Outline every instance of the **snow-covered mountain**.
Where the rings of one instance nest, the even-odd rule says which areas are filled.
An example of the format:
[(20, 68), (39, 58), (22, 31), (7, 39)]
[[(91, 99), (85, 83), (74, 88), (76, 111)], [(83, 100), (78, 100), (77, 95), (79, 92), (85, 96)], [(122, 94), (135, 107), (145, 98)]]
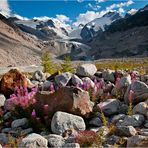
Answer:
[(122, 17), (118, 14), (120, 13), (114, 12), (110, 12), (106, 14), (103, 17), (94, 19), (94, 20), (86, 24), (81, 31), (80, 35), (85, 42), (91, 41), (93, 37), (97, 36), (98, 34), (99, 33), (100, 33), (106, 30), (107, 27), (113, 22), (121, 18)]
[(35, 36), (40, 39), (47, 40), (47, 39), (60, 38), (66, 38), (68, 37), (68, 33), (71, 31), (71, 27), (70, 26), (63, 23), (56, 19), (40, 20), (42, 19), (36, 18), (35, 18), (31, 20), (19, 20), (11, 18), (11, 20), (14, 20), (14, 23), (19, 26), (22, 30)]

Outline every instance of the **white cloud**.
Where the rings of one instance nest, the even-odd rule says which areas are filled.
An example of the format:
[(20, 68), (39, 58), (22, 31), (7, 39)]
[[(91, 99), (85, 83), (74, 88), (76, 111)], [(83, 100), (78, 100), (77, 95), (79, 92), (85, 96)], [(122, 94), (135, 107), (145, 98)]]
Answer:
[(17, 14), (14, 14), (10, 16), (15, 17), (19, 19), (20, 20), (29, 20), (29, 18), (21, 16)]
[(133, 4), (134, 3), (133, 0), (129, 0), (126, 2), (122, 2), (117, 4), (113, 4), (107, 7), (106, 9), (108, 10), (112, 10), (117, 8), (121, 8), (126, 6), (127, 7)]
[(133, 15), (139, 10), (136, 9), (132, 9), (127, 12), (127, 13)]
[(73, 25), (77, 27), (78, 26), (81, 24), (85, 24), (84, 25), (89, 22), (95, 19), (95, 18), (99, 18), (103, 16), (103, 15), (107, 13), (108, 9), (107, 11), (96, 12), (92, 11), (87, 11), (86, 13), (82, 13), (76, 18), (76, 22), (73, 23)]
[(9, 16), (10, 16), (11, 11), (7, 0), (0, 0), (0, 13), (3, 14), (3, 15), (8, 17)]
[(94, 0), (98, 3), (101, 3), (107, 1), (105, 0)]
[(99, 10), (101, 7), (102, 6), (97, 5), (93, 5), (90, 3), (88, 3), (88, 7), (95, 11)]
[(64, 15), (60, 14), (61, 15), (56, 15), (56, 17), (59, 21), (64, 22), (69, 22), (70, 20), (70, 18)]

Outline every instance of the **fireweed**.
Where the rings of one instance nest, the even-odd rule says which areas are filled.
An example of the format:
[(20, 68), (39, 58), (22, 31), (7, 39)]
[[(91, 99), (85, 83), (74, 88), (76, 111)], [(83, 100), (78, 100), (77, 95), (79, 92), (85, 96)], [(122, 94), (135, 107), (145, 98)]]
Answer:
[(21, 108), (25, 109), (34, 104), (35, 102), (36, 104), (36, 100), (34, 96), (36, 94), (37, 90), (37, 88), (36, 87), (32, 88), (33, 89), (29, 92), (28, 93), (28, 89), (23, 87), (16, 87), (15, 90), (14, 95), (13, 93), (10, 97), (10, 99), (8, 99), (5, 107), (6, 110), (13, 110), (17, 107), (21, 107)]
[(132, 109), (133, 107), (132, 100), (133, 102), (134, 92), (135, 91), (131, 90), (130, 89), (128, 97), (129, 101), (129, 105), (127, 114), (130, 116), (133, 114)]

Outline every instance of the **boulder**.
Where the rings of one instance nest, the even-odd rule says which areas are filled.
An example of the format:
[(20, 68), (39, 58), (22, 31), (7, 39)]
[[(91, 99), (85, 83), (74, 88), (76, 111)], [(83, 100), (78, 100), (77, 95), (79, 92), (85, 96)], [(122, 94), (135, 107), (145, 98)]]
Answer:
[(0, 94), (0, 107), (4, 106), (6, 99), (4, 95), (2, 94)]
[(131, 84), (131, 76), (129, 75), (122, 77), (119, 82), (117, 87), (120, 89), (127, 87)]
[(136, 113), (141, 114), (145, 116), (146, 116), (146, 115), (148, 111), (148, 104), (145, 102), (140, 102), (140, 103), (136, 105), (133, 109), (133, 114), (138, 114)]
[(36, 147), (40, 148), (38, 147), (44, 148), (48, 148), (48, 140), (41, 136), (41, 135), (35, 133), (31, 133), (33, 134), (30, 134), (26, 137), (22, 139), (21, 143), (19, 144), (18, 148), (24, 148), (22, 147), (29, 148), (38, 148)]
[(56, 76), (55, 77), (55, 82), (57, 83), (59, 87), (65, 87), (68, 83), (69, 81), (72, 77), (72, 73), (68, 72), (66, 72), (61, 74), (60, 74)]
[(142, 129), (140, 129), (139, 134), (144, 136), (148, 136), (148, 129), (144, 128)]
[(84, 64), (82, 65), (77, 67), (76, 71), (77, 75), (87, 77), (93, 76), (97, 71), (97, 69), (95, 65), (93, 64)]
[(108, 70), (103, 71), (102, 73), (102, 77), (103, 77), (105, 81), (115, 82), (115, 80), (114, 71), (108, 69)]
[[(86, 77), (82, 78), (82, 79), (84, 87), (84, 89), (95, 88), (93, 87), (95, 87), (95, 83), (88, 77)], [(85, 88), (85, 87), (86, 87), (87, 88)]]
[(38, 70), (34, 72), (32, 78), (32, 79), (40, 82), (45, 81), (45, 74), (40, 70)]
[(8, 138), (6, 134), (4, 133), (0, 133), (0, 144), (3, 144), (4, 145), (8, 143)]
[(83, 83), (83, 82), (77, 75), (73, 75), (72, 78), (72, 84), (75, 86), (84, 84)]
[(125, 137), (123, 136), (127, 137), (130, 137), (136, 135), (137, 133), (136, 129), (132, 126), (117, 126), (115, 130), (115, 134), (122, 137), (122, 136)]
[(121, 122), (118, 122), (118, 125), (124, 126), (128, 126), (139, 127), (143, 124), (145, 119), (144, 120), (144, 116), (139, 114), (136, 114), (131, 116), (127, 116), (123, 119), (125, 120), (118, 120)]
[(0, 87), (0, 91), (4, 94), (6, 98), (9, 98), (11, 94), (13, 94), (15, 87), (19, 87), (21, 86), (26, 87), (28, 86), (28, 82), (26, 76), (19, 71), (20, 70), (15, 69), (11, 69), (11, 70), (4, 74), (1, 80)]
[(94, 127), (98, 127), (102, 126), (102, 122), (99, 117), (95, 117), (93, 118), (89, 121), (89, 125), (92, 127), (93, 126)]
[(119, 108), (121, 103), (120, 102), (119, 100), (115, 99), (109, 99), (105, 101), (98, 104), (98, 107), (103, 111), (106, 116), (114, 115), (114, 114), (118, 113)]
[(12, 128), (22, 127), (26, 127), (28, 124), (28, 119), (27, 118), (23, 118), (21, 119), (17, 119), (12, 122), (11, 125)]
[(129, 138), (128, 137), (127, 144), (127, 148), (136, 147), (140, 147), (138, 148), (143, 147), (147, 147), (148, 145), (148, 136), (134, 135), (136, 136), (133, 136)]
[(133, 103), (137, 103), (142, 102), (146, 100), (147, 100), (148, 96), (148, 87), (144, 82), (138, 81), (137, 80), (135, 81), (130, 85), (128, 87), (124, 96), (124, 100), (126, 104), (127, 103), (128, 105), (129, 101), (129, 95), (131, 89), (133, 92), (134, 92), (132, 100)]
[(92, 111), (92, 106), (90, 100), (89, 93), (79, 88), (73, 87), (64, 87), (59, 89), (56, 92), (51, 94), (49, 91), (42, 91), (37, 93), (35, 97), (36, 97), (37, 102), (36, 103), (37, 110), (43, 107), (41, 106), (47, 103), (49, 107), (50, 105), (49, 112), (50, 114), (48, 115), (52, 117), (55, 112), (58, 111), (62, 111), (70, 113), (77, 115), (88, 117), (88, 116)]
[(53, 134), (51, 134), (45, 137), (48, 141), (49, 146), (52, 147), (60, 147), (65, 144), (65, 141), (63, 137), (59, 135)]
[(114, 123), (116, 123), (120, 120), (122, 120), (127, 116), (125, 114), (117, 114), (119, 115), (114, 115), (112, 119), (113, 124)]
[(52, 119), (51, 124), (51, 129), (54, 134), (59, 134), (59, 135), (63, 134), (66, 130), (71, 129), (73, 129), (77, 131), (82, 131), (86, 129), (86, 126), (84, 121), (83, 118), (75, 115), (70, 114), (63, 112), (58, 111), (58, 112), (55, 113)]

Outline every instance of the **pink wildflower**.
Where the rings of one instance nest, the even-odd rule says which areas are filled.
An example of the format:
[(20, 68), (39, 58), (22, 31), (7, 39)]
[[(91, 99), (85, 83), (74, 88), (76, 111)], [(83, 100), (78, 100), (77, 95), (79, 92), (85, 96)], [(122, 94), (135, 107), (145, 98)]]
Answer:
[(36, 118), (36, 113), (34, 108), (31, 114), (32, 118)]
[(134, 96), (134, 92), (135, 91), (131, 90), (130, 89), (128, 97), (130, 103), (131, 102), (132, 102)]

